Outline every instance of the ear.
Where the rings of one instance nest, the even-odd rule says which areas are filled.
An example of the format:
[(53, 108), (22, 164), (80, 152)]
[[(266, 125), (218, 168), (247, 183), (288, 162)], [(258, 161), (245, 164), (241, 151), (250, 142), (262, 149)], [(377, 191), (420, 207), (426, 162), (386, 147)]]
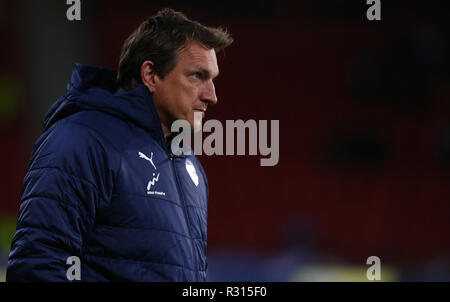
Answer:
[(144, 61), (141, 66), (140, 72), (141, 78), (142, 83), (146, 86), (147, 86), (151, 93), (154, 93), (156, 88), (156, 78), (155, 80), (156, 75), (154, 71), (154, 63), (151, 61)]

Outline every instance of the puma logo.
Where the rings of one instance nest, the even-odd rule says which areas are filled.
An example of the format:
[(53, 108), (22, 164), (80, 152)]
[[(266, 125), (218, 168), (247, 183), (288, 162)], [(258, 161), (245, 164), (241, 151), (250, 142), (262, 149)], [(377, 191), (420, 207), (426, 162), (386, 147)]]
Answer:
[(152, 158), (153, 156), (153, 152), (151, 152), (151, 156), (150, 158), (146, 156), (146, 155), (141, 152), (138, 153), (138, 154), (140, 158), (141, 158), (150, 162), (156, 171), (156, 169), (157, 169), (153, 162)]

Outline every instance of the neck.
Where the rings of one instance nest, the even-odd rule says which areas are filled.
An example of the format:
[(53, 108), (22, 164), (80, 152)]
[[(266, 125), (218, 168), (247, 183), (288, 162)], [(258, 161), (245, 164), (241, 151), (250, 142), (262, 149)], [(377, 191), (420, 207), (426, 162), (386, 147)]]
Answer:
[(170, 129), (165, 121), (163, 113), (161, 112), (157, 103), (153, 103), (155, 104), (155, 108), (157, 112), (157, 114), (161, 123), (161, 126), (165, 140), (167, 141), (167, 139), (170, 135), (171, 133)]
[(167, 142), (167, 138), (171, 135), (171, 132), (167, 126), (163, 123), (161, 123), (161, 125), (163, 132), (164, 137), (166, 140)]

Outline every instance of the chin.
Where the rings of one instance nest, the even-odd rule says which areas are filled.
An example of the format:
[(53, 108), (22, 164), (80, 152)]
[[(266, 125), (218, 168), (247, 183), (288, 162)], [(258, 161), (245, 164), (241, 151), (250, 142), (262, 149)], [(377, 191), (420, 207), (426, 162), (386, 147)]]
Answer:
[(197, 120), (192, 123), (190, 123), (192, 130), (194, 133), (201, 132), (202, 128), (202, 120), (200, 119), (201, 120)]
[(195, 112), (197, 113), (194, 113), (194, 117), (193, 120), (190, 121), (191, 128), (192, 128), (194, 133), (202, 130), (202, 126), (203, 114), (199, 113)]

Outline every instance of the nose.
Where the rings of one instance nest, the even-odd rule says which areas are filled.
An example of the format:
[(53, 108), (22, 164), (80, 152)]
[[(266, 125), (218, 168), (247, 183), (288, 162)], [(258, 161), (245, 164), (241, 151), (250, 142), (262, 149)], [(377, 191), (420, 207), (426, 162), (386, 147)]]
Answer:
[(210, 103), (212, 104), (216, 104), (218, 100), (215, 92), (215, 88), (214, 84), (212, 80), (210, 80), (206, 82), (201, 96), (201, 100), (204, 102)]

